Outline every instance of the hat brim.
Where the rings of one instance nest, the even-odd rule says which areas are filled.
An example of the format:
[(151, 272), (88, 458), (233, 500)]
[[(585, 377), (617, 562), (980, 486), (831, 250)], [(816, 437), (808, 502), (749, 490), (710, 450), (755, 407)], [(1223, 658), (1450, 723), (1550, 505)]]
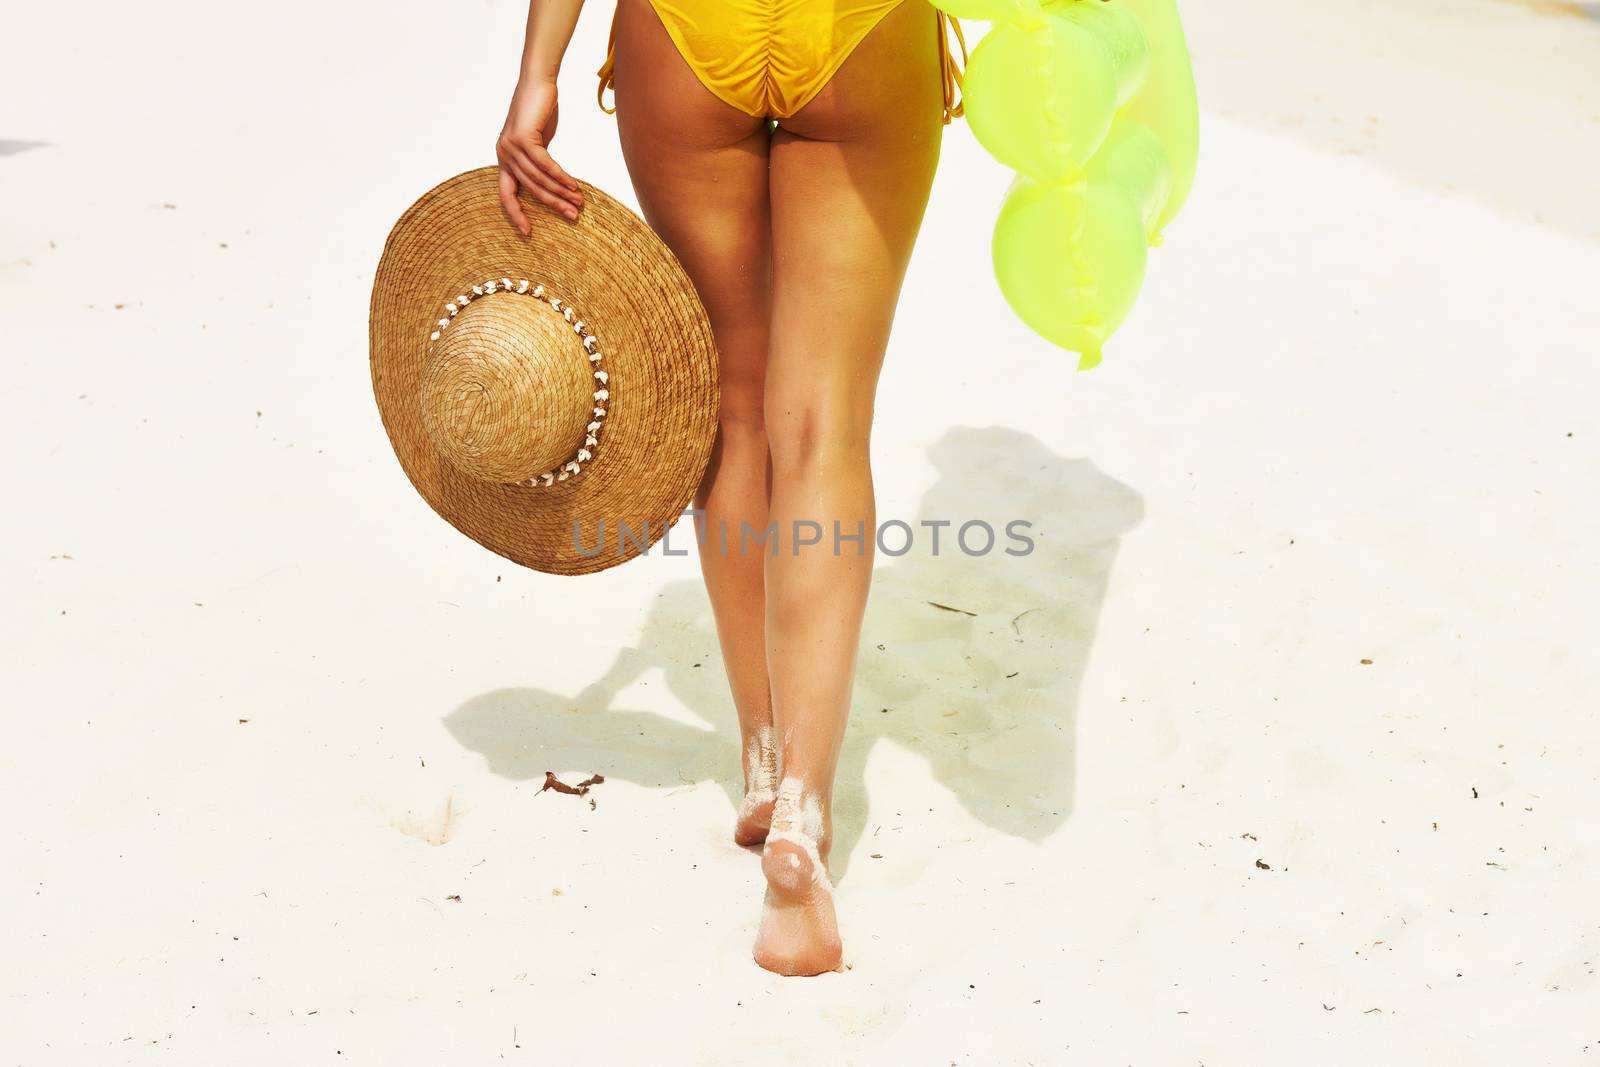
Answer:
[[(368, 324), (373, 388), (383, 423), (400, 463), (416, 489), (440, 516), (484, 547), (523, 566), (550, 573), (582, 575), (620, 564), (654, 546), (688, 506), (703, 476), (716, 435), (719, 399), (717, 351), (706, 312), (691, 282), (668, 248), (639, 216), (600, 190), (580, 181), (585, 204), (574, 222), (522, 197), (533, 234), (525, 238), (510, 225), (499, 201), (497, 168), (486, 167), (456, 176), (429, 191), (407, 210), (390, 233), (375, 278)], [(449, 301), (502, 276), (542, 284), (581, 314), (603, 355), (610, 395), (599, 443), (581, 473), (548, 486), (494, 484), (458, 472), (435, 448), (424, 429), (420, 393), (430, 336)]]

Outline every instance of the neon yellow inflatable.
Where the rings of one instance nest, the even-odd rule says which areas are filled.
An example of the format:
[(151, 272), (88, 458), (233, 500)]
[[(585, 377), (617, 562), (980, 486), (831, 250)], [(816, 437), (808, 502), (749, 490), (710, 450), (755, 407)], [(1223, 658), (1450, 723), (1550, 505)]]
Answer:
[(1154, 245), (1188, 198), (1198, 160), (1198, 110), (1190, 61), (1175, 0), (931, 0), (948, 14), (995, 23), (972, 53), (962, 88), (969, 125), (985, 149), (1019, 174), (1001, 208), (991, 247), (997, 280), (1010, 306), (1036, 333), (1080, 355), (1080, 371), (1099, 365), (1102, 348), (1130, 311), (1144, 279), (1147, 246)]

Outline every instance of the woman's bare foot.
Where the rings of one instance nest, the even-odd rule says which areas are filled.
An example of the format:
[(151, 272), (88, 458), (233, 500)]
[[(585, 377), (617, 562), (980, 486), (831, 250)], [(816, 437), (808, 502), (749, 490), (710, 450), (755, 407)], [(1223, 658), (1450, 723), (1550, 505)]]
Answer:
[(777, 770), (777, 754), (771, 727), (765, 726), (758, 729), (747, 744), (744, 760), (745, 796), (737, 817), (733, 840), (740, 846), (751, 846), (763, 843), (767, 838), (771, 823), (776, 796)]
[(807, 796), (799, 779), (786, 778), (777, 790), (770, 831), (763, 854), (763, 872), (768, 884), (754, 954), (755, 961), (764, 969), (788, 976), (814, 975), (842, 969), (842, 949), (826, 862), (829, 835), (822, 809), (815, 797)]

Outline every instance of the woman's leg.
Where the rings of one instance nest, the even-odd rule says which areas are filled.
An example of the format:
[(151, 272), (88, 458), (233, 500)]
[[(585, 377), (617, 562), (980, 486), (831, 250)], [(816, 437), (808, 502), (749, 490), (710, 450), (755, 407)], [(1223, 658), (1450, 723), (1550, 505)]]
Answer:
[[(830, 841), (833, 779), (850, 707), (856, 654), (872, 568), (876, 518), (869, 452), (875, 389), (905, 271), (925, 209), (939, 153), (943, 99), (933, 10), (925, 0), (905, 0), (866, 37), (822, 92), (773, 134), (770, 173), (774, 283), (765, 413), (774, 470), (770, 515), (779, 532), (780, 551), (766, 560), (766, 633), (782, 778), (763, 864), (769, 887), (756, 956), (762, 966), (785, 973), (816, 973), (838, 966), (840, 950), (825, 864)], [(808, 523), (820, 524), (822, 539), (812, 546), (800, 543), (817, 532)]]
[[(679, 258), (707, 308), (720, 354), (721, 411), (718, 436), (695, 505), (703, 510), (707, 539), (700, 556), (742, 734), (746, 795), (735, 829), (736, 841), (750, 845), (764, 839), (774, 797), (776, 754), (772, 738), (772, 709), (763, 627), (765, 595), (762, 556), (736, 551), (741, 521), (761, 530), (767, 523), (769, 462), (763, 403), (771, 308), (771, 251), (768, 192), (769, 137), (763, 122), (726, 105), (697, 81), (646, 0), (619, 0), (616, 29), (615, 96), (621, 145), (645, 218)], [(718, 529), (729, 528), (731, 550), (720, 551)]]

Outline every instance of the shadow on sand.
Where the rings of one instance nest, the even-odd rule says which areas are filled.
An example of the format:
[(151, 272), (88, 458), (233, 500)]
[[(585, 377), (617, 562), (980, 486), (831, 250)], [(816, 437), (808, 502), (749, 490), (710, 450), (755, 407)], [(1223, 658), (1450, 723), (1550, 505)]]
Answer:
[[(899, 558), (880, 554), (863, 630), (854, 705), (836, 784), (834, 874), (841, 877), (861, 834), (872, 824), (873, 806), (863, 783), (866, 762), (877, 744), (891, 742), (927, 761), (932, 773), (978, 821), (1006, 834), (1038, 843), (1062, 826), (1070, 815), (1074, 796), (1076, 715), (1081, 682), (1120, 537), (1142, 520), (1142, 499), (1087, 460), (1058, 457), (1034, 437), (1009, 429), (956, 427), (929, 450), (939, 476), (912, 517), (880, 515), (880, 523), (903, 517), (916, 531), (915, 545)], [(546, 768), (583, 768), (648, 786), (679, 788), (686, 783), (714, 782), (729, 796), (729, 825), (741, 796), (738, 731), (706, 595), (699, 581), (678, 581), (661, 589), (636, 647), (621, 648), (609, 670), (574, 697), (534, 688), (502, 689), (472, 698), (445, 718), (445, 725), (462, 745), (485, 756), (492, 773), (515, 780), (542, 780)], [(616, 695), (653, 669), (660, 669), (674, 697), (711, 727), (699, 729), (645, 710), (616, 706)], [(954, 527), (977, 517), (997, 530), (996, 549), (984, 555), (966, 556), (954, 544)], [(1017, 517), (1029, 521), (1035, 549), (1024, 557), (1007, 556), (1006, 524)], [(935, 555), (923, 521), (949, 520)], [(884, 541), (895, 549), (904, 537), (890, 529)]]

